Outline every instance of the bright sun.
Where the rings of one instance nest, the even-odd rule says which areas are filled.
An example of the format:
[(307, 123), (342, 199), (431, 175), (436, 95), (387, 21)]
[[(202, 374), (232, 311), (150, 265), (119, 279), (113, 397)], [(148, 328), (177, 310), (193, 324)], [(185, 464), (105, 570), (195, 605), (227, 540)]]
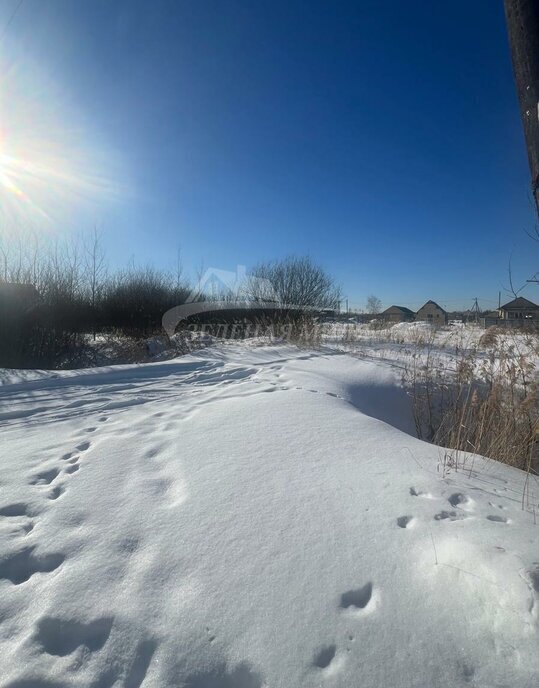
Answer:
[(87, 127), (80, 124), (81, 118), (67, 103), (67, 99), (60, 89), (33, 64), (21, 59), (7, 67), (0, 59), (0, 231), (25, 226), (54, 229), (57, 225), (69, 223), (92, 209), (101, 211), (104, 202), (119, 197), (120, 185), (113, 179), (113, 170), (118, 177), (118, 160), (101, 146), (96, 144)]

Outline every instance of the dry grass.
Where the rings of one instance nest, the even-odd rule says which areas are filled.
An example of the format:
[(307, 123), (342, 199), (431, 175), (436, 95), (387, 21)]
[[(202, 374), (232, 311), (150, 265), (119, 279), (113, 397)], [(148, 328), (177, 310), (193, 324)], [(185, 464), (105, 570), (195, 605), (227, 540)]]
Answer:
[(458, 452), (468, 452), (488, 457), (533, 473), (536, 467), (539, 427), (538, 387), (534, 364), (529, 354), (533, 341), (506, 335), (502, 337), (496, 332), (487, 331), (480, 340), (480, 345), (489, 347), (488, 352), (478, 348), (455, 350), (455, 368), (449, 376), (447, 370), (432, 353), (432, 348), (427, 347), (420, 357), (412, 358), (404, 373), (404, 380), (411, 391), (414, 414), (418, 436), (455, 451), (451, 459), (459, 464)]

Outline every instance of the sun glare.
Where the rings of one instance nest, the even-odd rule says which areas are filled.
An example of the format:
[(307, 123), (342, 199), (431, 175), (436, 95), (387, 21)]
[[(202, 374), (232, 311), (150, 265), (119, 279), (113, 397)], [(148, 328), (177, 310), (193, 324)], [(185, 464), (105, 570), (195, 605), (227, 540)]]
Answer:
[(32, 64), (20, 59), (7, 67), (0, 61), (0, 231), (9, 231), (10, 227), (34, 227), (53, 231), (57, 226), (71, 223), (74, 217), (80, 218), (90, 213), (103, 212), (106, 203), (117, 198), (123, 189), (118, 182), (118, 158), (95, 142), (95, 134), (82, 124), (82, 117), (67, 105), (67, 100), (58, 87)]

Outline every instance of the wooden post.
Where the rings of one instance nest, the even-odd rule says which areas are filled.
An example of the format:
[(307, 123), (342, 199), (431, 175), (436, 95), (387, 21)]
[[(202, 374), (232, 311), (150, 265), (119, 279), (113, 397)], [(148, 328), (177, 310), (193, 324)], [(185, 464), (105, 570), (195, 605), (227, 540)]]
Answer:
[(516, 85), (527, 148), (532, 181), (532, 190), (539, 215), (539, 0), (505, 0), (505, 10)]

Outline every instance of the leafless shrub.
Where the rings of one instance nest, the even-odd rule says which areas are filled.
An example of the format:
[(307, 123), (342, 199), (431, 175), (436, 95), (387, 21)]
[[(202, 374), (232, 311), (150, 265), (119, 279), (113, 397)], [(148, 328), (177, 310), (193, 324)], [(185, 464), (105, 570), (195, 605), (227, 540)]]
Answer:
[[(98, 233), (94, 233), (88, 240), (45, 241), (34, 235), (22, 236), (15, 242), (0, 244), (1, 269), (0, 288), (0, 367), (75, 367), (87, 356), (85, 336), (90, 332), (113, 332), (121, 329), (136, 337), (142, 337), (160, 328), (163, 311), (183, 301), (190, 290), (177, 276), (150, 268), (130, 268), (112, 275), (106, 275), (104, 254), (101, 248)], [(22, 299), (15, 296), (31, 289), (36, 295), (36, 299)]]
[(311, 259), (307, 257), (300, 258), (290, 257), (283, 260), (258, 264), (252, 271), (247, 289), (247, 297), (254, 301), (277, 301), (282, 308), (288, 306), (301, 311), (331, 309), (337, 309), (341, 298), (340, 290), (330, 275), (321, 267), (313, 263)]

